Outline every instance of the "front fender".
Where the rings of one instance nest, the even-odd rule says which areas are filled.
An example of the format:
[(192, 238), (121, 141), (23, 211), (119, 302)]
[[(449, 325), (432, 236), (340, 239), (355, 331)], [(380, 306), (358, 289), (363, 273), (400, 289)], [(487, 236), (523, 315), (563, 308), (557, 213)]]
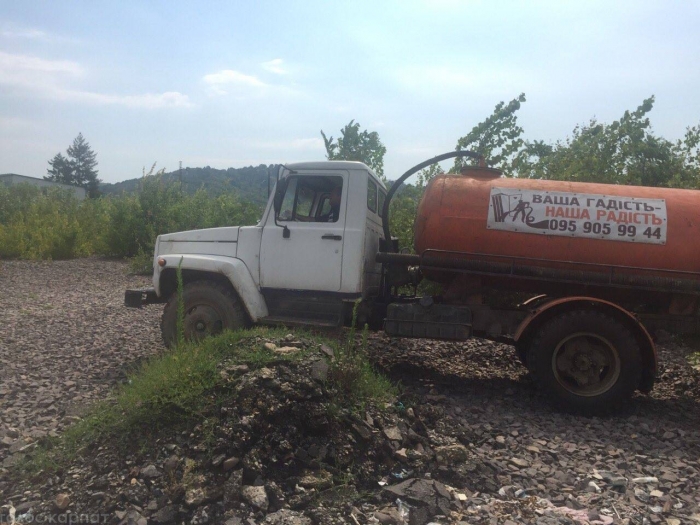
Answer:
[(224, 275), (234, 288), (243, 303), (252, 322), (256, 323), (259, 319), (268, 316), (268, 310), (263, 296), (256, 285), (250, 272), (242, 260), (235, 258), (223, 256), (183, 254), (169, 254), (157, 257), (166, 261), (164, 268), (156, 264), (153, 282), (157, 295), (161, 295), (160, 276), (165, 269), (176, 269), (179, 265), (182, 270), (188, 270), (200, 272), (204, 274), (217, 274)]

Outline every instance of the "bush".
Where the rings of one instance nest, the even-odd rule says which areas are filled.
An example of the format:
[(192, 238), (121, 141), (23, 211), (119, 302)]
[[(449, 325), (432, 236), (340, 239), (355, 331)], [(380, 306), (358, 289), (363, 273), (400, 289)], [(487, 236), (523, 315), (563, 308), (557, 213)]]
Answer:
[(48, 259), (65, 259), (89, 254), (91, 250), (90, 244), (81, 231), (81, 225), (78, 212), (78, 202), (70, 193), (63, 190), (53, 190), (43, 192), (21, 186), (17, 188), (3, 189), (0, 201), (4, 210), (1, 217), (3, 221), (0, 225), (0, 257), (7, 258)]
[(191, 196), (182, 192), (178, 183), (166, 183), (157, 175), (143, 175), (138, 193), (79, 201), (68, 191), (57, 189), (46, 190), (25, 184), (9, 187), (0, 187), (0, 259), (63, 259), (93, 255), (103, 255), (121, 257), (139, 257), (134, 266), (145, 267), (145, 260), (151, 257), (157, 235), (178, 231), (232, 225), (254, 224), (261, 213), (258, 206), (240, 200), (233, 192), (210, 198), (203, 189)]

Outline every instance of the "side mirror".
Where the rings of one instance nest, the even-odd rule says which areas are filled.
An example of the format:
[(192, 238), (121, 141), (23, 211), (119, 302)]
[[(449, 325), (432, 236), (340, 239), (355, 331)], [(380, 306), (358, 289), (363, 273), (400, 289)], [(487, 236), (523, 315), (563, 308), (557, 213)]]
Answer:
[(275, 190), (274, 201), (273, 206), (274, 204), (275, 217), (278, 215), (281, 209), (284, 198), (288, 184), (289, 178), (284, 178), (286, 179), (281, 179), (277, 182)]

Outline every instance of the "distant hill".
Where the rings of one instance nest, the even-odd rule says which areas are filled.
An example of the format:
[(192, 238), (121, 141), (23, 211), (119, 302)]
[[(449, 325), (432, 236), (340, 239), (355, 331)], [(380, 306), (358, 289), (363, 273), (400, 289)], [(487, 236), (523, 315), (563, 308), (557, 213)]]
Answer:
[[(242, 200), (264, 206), (268, 200), (268, 165), (263, 165), (240, 168), (217, 169), (209, 167), (197, 168), (182, 168), (182, 175), (183, 190), (191, 195), (201, 188), (213, 196), (232, 191), (236, 192)], [(102, 183), (99, 188), (104, 195), (118, 195), (125, 192), (130, 193), (137, 191), (141, 177), (114, 183)], [(416, 187), (411, 184), (405, 183), (397, 194), (418, 201), (421, 193)], [(175, 171), (163, 174), (162, 178), (166, 182), (178, 182), (180, 178), (180, 171)], [(274, 179), (270, 177), (270, 187), (274, 186)], [(387, 187), (391, 187), (394, 181), (387, 181)]]
[[(226, 192), (235, 191), (244, 200), (254, 203), (263, 205), (267, 202), (268, 194), (268, 186), (267, 182), (268, 170), (268, 165), (259, 165), (240, 168), (217, 169), (209, 167), (197, 168), (182, 168), (182, 175), (183, 190), (188, 193), (194, 193), (201, 188), (211, 195), (215, 196)], [(116, 183), (104, 183), (100, 185), (100, 190), (104, 195), (127, 193), (137, 191), (140, 177)], [(163, 174), (163, 181), (168, 182), (176, 182), (180, 180), (180, 170)], [(271, 177), (270, 184), (275, 185)]]

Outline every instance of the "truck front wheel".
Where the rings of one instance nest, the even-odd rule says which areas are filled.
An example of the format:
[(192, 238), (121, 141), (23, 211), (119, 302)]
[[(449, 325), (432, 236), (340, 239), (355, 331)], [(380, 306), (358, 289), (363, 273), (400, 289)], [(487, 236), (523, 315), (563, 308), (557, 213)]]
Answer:
[(578, 310), (561, 314), (544, 324), (535, 336), (527, 352), (527, 363), (536, 380), (545, 391), (567, 409), (590, 415), (610, 412), (629, 399), (639, 384), (642, 369), (640, 348), (630, 330), (622, 323), (600, 311), (590, 310)]
[[(212, 281), (194, 281), (185, 285), (183, 289), (184, 316), (183, 323), (185, 340), (199, 340), (210, 335), (214, 335), (228, 329), (237, 329), (246, 327), (248, 323), (247, 315), (241, 302), (234, 290)], [(161, 333), (166, 346), (171, 347), (177, 341), (178, 293), (173, 293), (165, 306), (161, 322)]]

